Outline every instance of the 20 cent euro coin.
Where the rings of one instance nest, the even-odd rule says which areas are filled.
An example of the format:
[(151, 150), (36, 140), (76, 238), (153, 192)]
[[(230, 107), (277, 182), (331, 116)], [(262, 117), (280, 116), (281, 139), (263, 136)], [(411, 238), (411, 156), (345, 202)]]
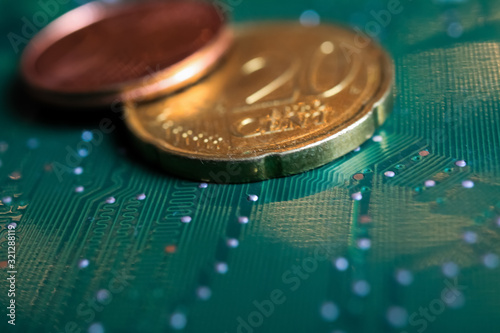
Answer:
[(331, 25), (308, 27), (293, 23), (270, 23), (237, 27), (234, 46), (227, 58), (215, 71), (198, 83), (180, 92), (149, 102), (129, 102), (125, 104), (125, 121), (141, 151), (151, 160), (173, 174), (196, 180), (224, 183), (247, 182), (296, 174), (325, 164), (353, 150), (370, 137), (385, 120), (392, 108), (392, 89), (394, 78), (394, 68), (390, 56), (374, 42), (343, 28)]

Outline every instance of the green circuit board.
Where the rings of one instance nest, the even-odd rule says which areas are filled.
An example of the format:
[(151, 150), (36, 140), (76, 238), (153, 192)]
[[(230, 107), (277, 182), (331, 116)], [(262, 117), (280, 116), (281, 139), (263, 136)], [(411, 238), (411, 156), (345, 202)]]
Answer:
[[(0, 228), (0, 332), (102, 333), (163, 332), (299, 332), (329, 333), (376, 332), (500, 332), (500, 2), (493, 0), (470, 0), (310, 1), (228, 0), (218, 4), (231, 13), (234, 22), (279, 19), (331, 22), (348, 25), (379, 40), (394, 58), (396, 73), (395, 107), (391, 116), (375, 136), (353, 152), (318, 169), (289, 177), (254, 183), (229, 185), (197, 183), (173, 177), (148, 165), (131, 149), (118, 113), (108, 110), (92, 114), (70, 109), (57, 111), (29, 99), (18, 79), (19, 57), (31, 33), (82, 2), (48, 0), (36, 1), (2, 0), (0, 14)], [(111, 119), (112, 126), (102, 127), (102, 119)]]

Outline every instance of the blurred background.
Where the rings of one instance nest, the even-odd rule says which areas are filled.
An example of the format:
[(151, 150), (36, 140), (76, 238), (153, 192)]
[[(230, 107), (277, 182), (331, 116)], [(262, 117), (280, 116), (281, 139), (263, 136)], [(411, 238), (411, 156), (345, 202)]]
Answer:
[[(47, 23), (85, 1), (57, 0), (24, 1), (2, 0), (0, 7), (0, 276), (0, 332), (326, 332), (498, 332), (500, 328), (499, 268), (500, 240), (500, 93), (500, 2), (492, 0), (447, 0), (333, 1), (221, 0), (216, 4), (229, 13), (233, 22), (288, 19), (307, 25), (331, 22), (349, 26), (378, 40), (392, 54), (396, 68), (396, 107), (376, 136), (348, 155), (318, 169), (291, 177), (241, 185), (207, 185), (175, 178), (147, 167), (131, 152), (123, 137), (120, 118), (111, 110), (93, 114), (67, 109), (57, 113), (28, 98), (18, 77), (18, 60), (28, 40)], [(10, 276), (7, 265), (8, 227), (16, 224), (16, 326), (8, 324)], [(99, 131), (99, 119), (110, 116), (117, 130), (105, 135)], [(353, 201), (351, 195), (362, 190), (364, 201)], [(365, 176), (360, 180), (352, 177), (360, 172)], [(186, 215), (191, 223), (180, 221)]]

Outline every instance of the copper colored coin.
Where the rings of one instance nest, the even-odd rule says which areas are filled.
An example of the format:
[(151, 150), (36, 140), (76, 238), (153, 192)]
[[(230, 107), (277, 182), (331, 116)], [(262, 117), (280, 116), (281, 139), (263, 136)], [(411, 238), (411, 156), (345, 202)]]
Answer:
[(34, 37), (25, 50), (21, 62), (22, 75), (38, 97), (50, 102), (70, 106), (100, 106), (120, 101), (149, 99), (174, 91), (198, 80), (210, 71), (218, 62), (231, 45), (232, 36), (223, 16), (216, 7), (206, 2), (190, 1), (151, 1), (120, 5), (108, 5), (96, 2), (87, 4), (69, 12), (53, 22)]
[(235, 43), (230, 55), (218, 68), (200, 82), (174, 94), (146, 102), (129, 101), (124, 105), (125, 123), (145, 157), (174, 174), (195, 180), (233, 183), (255, 181), (295, 174), (323, 165), (353, 150), (373, 135), (374, 131), (385, 121), (392, 109), (394, 70), (391, 58), (378, 44), (365, 38), (362, 48), (357, 41), (357, 32), (328, 24), (309, 27), (290, 22), (276, 22), (241, 26), (235, 29)]

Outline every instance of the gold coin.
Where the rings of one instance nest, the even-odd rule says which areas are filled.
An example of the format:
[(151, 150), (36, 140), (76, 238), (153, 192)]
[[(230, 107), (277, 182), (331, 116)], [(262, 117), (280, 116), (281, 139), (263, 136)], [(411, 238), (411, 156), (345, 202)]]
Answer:
[(198, 83), (178, 93), (150, 102), (128, 102), (125, 106), (125, 118), (127, 126), (137, 139), (140, 148), (150, 158), (173, 174), (202, 181), (229, 182), (248, 182), (289, 175), (309, 170), (329, 162), (356, 148), (373, 134), (376, 128), (384, 122), (392, 107), (392, 92), (394, 69), (391, 59), (377, 44), (348, 30), (331, 25), (306, 27), (293, 23), (272, 23), (237, 27), (234, 45), (227, 58), (214, 72)]

